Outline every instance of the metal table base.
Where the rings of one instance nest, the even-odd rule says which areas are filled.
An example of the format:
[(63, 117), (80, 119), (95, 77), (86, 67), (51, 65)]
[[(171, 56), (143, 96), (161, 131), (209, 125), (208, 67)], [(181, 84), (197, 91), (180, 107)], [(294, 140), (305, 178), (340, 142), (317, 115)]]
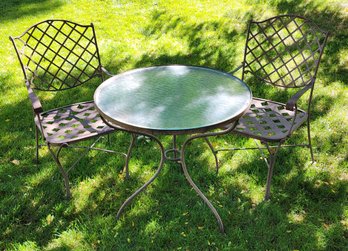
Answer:
[[(235, 122), (226, 129), (216, 132), (211, 132), (196, 134), (186, 139), (182, 145), (181, 150), (177, 149), (176, 135), (173, 136), (173, 148), (166, 151), (161, 141), (157, 137), (152, 134), (141, 132), (133, 132), (132, 141), (131, 145), (127, 154), (131, 154), (131, 149), (134, 143), (135, 134), (140, 134), (146, 136), (150, 138), (157, 143), (160, 149), (161, 153), (161, 157), (160, 162), (158, 168), (153, 176), (130, 196), (124, 202), (119, 209), (116, 217), (119, 219), (125, 208), (135, 197), (147, 188), (158, 176), (162, 169), (165, 160), (174, 161), (178, 162), (181, 166), (186, 179), (196, 192), (201, 198), (209, 208), (214, 215), (217, 221), (218, 226), (221, 233), (224, 233), (224, 226), (222, 220), (220, 216), (215, 208), (194, 182), (188, 172), (186, 163), (185, 158), (185, 151), (188, 145), (192, 140), (197, 139), (204, 139), (208, 144), (214, 155), (216, 163), (216, 167), (218, 170), (218, 165), (216, 153), (213, 149), (208, 137), (219, 136), (230, 132), (233, 130), (237, 123)], [(167, 153), (173, 152), (174, 157), (169, 157)], [(126, 176), (129, 176), (128, 170), (126, 170)]]

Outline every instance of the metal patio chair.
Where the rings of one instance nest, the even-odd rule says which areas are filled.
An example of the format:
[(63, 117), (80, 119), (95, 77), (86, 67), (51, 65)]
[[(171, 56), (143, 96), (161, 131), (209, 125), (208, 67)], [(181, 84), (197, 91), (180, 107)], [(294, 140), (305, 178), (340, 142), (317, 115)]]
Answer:
[[(32, 26), (19, 36), (10, 38), (14, 46), (23, 71), (25, 83), (33, 109), (36, 135), (36, 159), (38, 163), (39, 151), (39, 132), (63, 175), (67, 198), (71, 197), (68, 173), (89, 150), (99, 150), (117, 153), (111, 150), (96, 148), (95, 145), (102, 135), (116, 131), (104, 123), (97, 111), (93, 101), (76, 103), (50, 110), (44, 111), (40, 101), (34, 91), (43, 91), (56, 92), (71, 89), (88, 83), (95, 78), (104, 81), (104, 74), (112, 75), (102, 67), (99, 54), (95, 32), (93, 24), (87, 25), (82, 25), (65, 20), (46, 20)], [(85, 153), (79, 156), (70, 168), (63, 168), (59, 156), (62, 149), (67, 147), (86, 149)], [(90, 147), (77, 146), (71, 144), (95, 137), (96, 139)], [(126, 157), (125, 170), (128, 177), (128, 164), (131, 148), (134, 142), (134, 137), (132, 134), (132, 141)], [(55, 152), (53, 148), (58, 148)]]
[[(218, 151), (227, 150), (260, 149), (262, 155), (265, 148), (270, 156), (265, 159), (268, 166), (268, 171), (265, 200), (269, 200), (272, 174), (277, 152), (281, 146), (304, 146), (309, 148), (312, 161), (314, 161), (310, 132), (310, 110), (315, 80), (318, 68), (329, 33), (322, 30), (312, 22), (300, 16), (294, 15), (282, 15), (273, 17), (263, 21), (250, 21), (248, 29), (243, 62), (234, 72), (242, 68), (242, 80), (249, 82), (245, 74), (250, 74), (255, 79), (280, 89), (294, 88), (299, 89), (286, 103), (282, 103), (267, 99), (253, 98), (250, 109), (242, 116), (233, 132), (240, 135), (259, 140), (265, 147), (220, 149), (212, 150), (216, 157)], [(305, 122), (307, 126), (308, 143), (297, 145), (283, 145), (293, 132)], [(297, 105), (298, 101), (308, 90), (307, 110), (300, 109)], [(262, 84), (257, 87), (262, 89)]]

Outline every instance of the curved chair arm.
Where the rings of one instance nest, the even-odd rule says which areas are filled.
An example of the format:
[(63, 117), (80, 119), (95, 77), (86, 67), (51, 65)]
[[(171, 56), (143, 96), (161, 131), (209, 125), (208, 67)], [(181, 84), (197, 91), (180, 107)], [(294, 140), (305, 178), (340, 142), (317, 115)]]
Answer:
[(233, 74), (239, 70), (243, 67), (244, 63), (242, 63), (242, 64), (238, 66), (238, 67), (233, 70), (227, 73), (234, 75)]
[(101, 65), (101, 68), (102, 72), (111, 77), (114, 76), (115, 76), (115, 75), (111, 73), (103, 67)]
[(314, 80), (312, 80), (311, 83), (306, 86), (302, 89), (296, 93), (290, 98), (286, 104), (286, 109), (290, 111), (294, 111), (296, 109), (296, 105), (299, 98), (308, 90), (312, 88), (314, 84)]
[(39, 113), (43, 112), (43, 109), (40, 101), (36, 94), (35, 94), (30, 86), (29, 82), (27, 81), (26, 80), (26, 85), (30, 101), (31, 101), (33, 110), (35, 114), (39, 114)]

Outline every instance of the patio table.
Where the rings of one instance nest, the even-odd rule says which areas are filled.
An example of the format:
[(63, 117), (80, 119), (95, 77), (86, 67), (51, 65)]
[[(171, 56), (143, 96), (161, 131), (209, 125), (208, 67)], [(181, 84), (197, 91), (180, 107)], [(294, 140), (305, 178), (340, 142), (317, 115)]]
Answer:
[[(161, 151), (161, 159), (158, 168), (153, 176), (124, 202), (117, 213), (117, 218), (119, 218), (125, 207), (158, 176), (165, 160), (170, 160), (180, 162), (184, 174), (189, 183), (208, 206), (216, 218), (221, 232), (225, 232), (221, 218), (215, 208), (195, 184), (189, 174), (185, 161), (185, 150), (189, 142), (194, 139), (201, 138), (205, 139), (212, 150), (212, 147), (207, 137), (225, 134), (233, 130), (238, 120), (249, 108), (252, 96), (250, 89), (243, 81), (227, 73), (208, 68), (192, 66), (176, 65), (170, 65), (136, 69), (112, 77), (103, 82), (95, 91), (94, 100), (96, 107), (103, 119), (111, 126), (125, 130), (134, 134), (141, 134), (149, 137), (158, 143)], [(166, 150), (157, 135), (173, 136), (173, 147)], [(180, 147), (177, 146), (176, 135), (190, 135)]]

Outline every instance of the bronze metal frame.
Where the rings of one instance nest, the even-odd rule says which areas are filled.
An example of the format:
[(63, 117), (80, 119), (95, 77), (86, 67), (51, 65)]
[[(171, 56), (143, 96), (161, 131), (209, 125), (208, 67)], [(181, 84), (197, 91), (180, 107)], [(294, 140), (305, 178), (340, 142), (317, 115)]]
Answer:
[[(133, 199), (148, 187), (158, 176), (161, 171), (166, 160), (176, 162), (180, 164), (186, 179), (195, 191), (209, 208), (217, 220), (220, 232), (224, 233), (224, 226), (221, 218), (214, 206), (212, 204), (193, 181), (188, 172), (185, 157), (185, 151), (191, 141), (198, 139), (203, 139), (208, 145), (210, 149), (215, 155), (216, 169), (218, 171), (218, 160), (214, 149), (208, 138), (223, 135), (232, 132), (236, 126), (238, 119), (249, 109), (250, 103), (244, 111), (242, 111), (234, 117), (217, 124), (194, 129), (170, 130), (152, 130), (150, 129), (137, 127), (133, 125), (129, 125), (116, 120), (106, 114), (96, 106), (97, 109), (105, 123), (113, 127), (130, 132), (134, 135), (143, 135), (151, 139), (157, 143), (160, 149), (161, 155), (161, 159), (158, 167), (154, 175), (144, 184), (139, 188), (130, 196), (126, 199), (119, 209), (117, 215), (117, 219), (119, 219), (123, 212), (126, 206), (130, 204)], [(173, 137), (172, 142), (172, 147), (169, 149), (165, 149), (161, 141), (156, 135), (170, 135)], [(192, 135), (186, 139), (182, 145), (178, 147), (177, 140), (177, 135)], [(211, 130), (218, 130), (218, 131), (211, 132)], [(249, 90), (251, 94), (251, 89), (247, 86)]]
[[(149, 138), (157, 143), (160, 149), (161, 157), (159, 165), (154, 175), (144, 184), (139, 188), (130, 196), (126, 199), (118, 210), (116, 218), (119, 219), (124, 211), (125, 207), (131, 203), (133, 199), (148, 187), (158, 176), (161, 171), (165, 160), (174, 161), (180, 164), (186, 179), (193, 188), (197, 194), (204, 202), (209, 208), (213, 214), (217, 221), (218, 226), (221, 233), (224, 233), (224, 226), (221, 218), (217, 211), (213, 205), (209, 200), (202, 192), (194, 182), (188, 172), (186, 163), (185, 158), (185, 151), (188, 146), (190, 142), (196, 139), (204, 139), (208, 144), (211, 150), (213, 149), (208, 139), (210, 137), (218, 136), (226, 134), (232, 132), (237, 124), (237, 118), (236, 121), (228, 125), (225, 129), (214, 132), (197, 133), (187, 138), (179, 149), (177, 146), (176, 140), (176, 136), (177, 135), (173, 134), (173, 148), (166, 150), (163, 145), (159, 138), (155, 136), (156, 134), (146, 132), (142, 130), (126, 129), (127, 131), (132, 133), (132, 135), (143, 135)], [(113, 122), (103, 118), (107, 124), (113, 127), (119, 126)], [(169, 152), (173, 152), (174, 157), (167, 156)]]
[[(314, 160), (310, 132), (310, 110), (316, 76), (325, 45), (329, 34), (307, 19), (297, 15), (279, 15), (260, 22), (250, 21), (247, 34), (243, 63), (233, 73), (242, 68), (242, 80), (244, 81), (245, 75), (249, 73), (266, 83), (276, 87), (289, 88), (302, 88), (290, 98), (286, 104), (254, 97), (250, 109), (240, 119), (238, 124), (233, 132), (240, 135), (260, 140), (266, 147), (236, 148), (212, 149), (216, 159), (218, 151), (235, 150), (250, 150), (259, 149), (267, 164), (268, 171), (265, 196), (265, 200), (270, 199), (270, 189), (272, 176), (277, 153), (280, 147), (291, 147), (300, 146), (309, 147), (312, 163)], [(308, 144), (282, 145), (299, 126), (306, 122), (307, 128)], [(297, 108), (297, 103), (300, 97), (310, 90), (306, 111)], [(270, 153), (267, 159), (263, 153), (264, 148)]]
[[(98, 114), (93, 101), (77, 103), (44, 112), (42, 105), (34, 90), (43, 91), (61, 91), (77, 87), (88, 82), (92, 79), (97, 77), (103, 82), (104, 74), (112, 76), (109, 72), (102, 67), (94, 28), (93, 24), (87, 25), (82, 25), (66, 20), (45, 20), (30, 27), (18, 37), (9, 37), (13, 44), (23, 72), (26, 86), (33, 110), (35, 125), (36, 147), (36, 160), (38, 164), (39, 152), (39, 133), (44, 141), (64, 178), (67, 199), (71, 197), (68, 173), (89, 150), (98, 150), (110, 153), (119, 153), (115, 151), (95, 147), (101, 136), (107, 134), (109, 140), (109, 134), (116, 130), (105, 124)], [(59, 156), (63, 148), (86, 148), (84, 154), (80, 155), (70, 168), (64, 169), (60, 161)], [(125, 170), (127, 178), (129, 174), (128, 164), (135, 136), (133, 135), (127, 154), (121, 153), (126, 157)], [(90, 147), (75, 146), (71, 145), (76, 142), (97, 137)], [(52, 149), (56, 147), (56, 152)]]

